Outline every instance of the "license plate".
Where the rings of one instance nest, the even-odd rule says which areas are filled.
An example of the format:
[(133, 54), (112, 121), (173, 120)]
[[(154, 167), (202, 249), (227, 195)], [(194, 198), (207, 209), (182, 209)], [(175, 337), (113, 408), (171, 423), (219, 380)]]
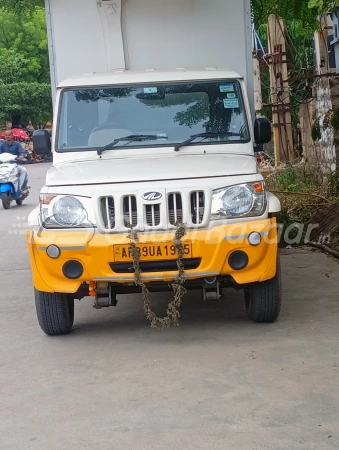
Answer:
[[(149, 261), (158, 260), (164, 260), (177, 259), (178, 255), (177, 251), (174, 244), (168, 243), (161, 243), (157, 244), (136, 244), (140, 255), (140, 261), (145, 260)], [(115, 261), (132, 261), (132, 256), (129, 250), (129, 245), (114, 245), (114, 253)], [(183, 242), (184, 256), (186, 258), (192, 258), (192, 246), (190, 242)]]

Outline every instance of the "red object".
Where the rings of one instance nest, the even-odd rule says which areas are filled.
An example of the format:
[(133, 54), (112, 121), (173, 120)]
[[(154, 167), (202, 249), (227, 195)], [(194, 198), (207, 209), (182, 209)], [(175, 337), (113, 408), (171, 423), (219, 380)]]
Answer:
[(258, 153), (257, 152), (256, 158), (258, 163), (259, 163), (263, 162), (263, 160), (262, 156)]
[[(29, 137), (27, 133), (23, 130), (19, 128), (14, 128), (11, 130), (13, 134), (14, 140), (28, 141), (29, 139)], [(2, 132), (0, 135), (0, 139), (5, 139), (5, 132)]]

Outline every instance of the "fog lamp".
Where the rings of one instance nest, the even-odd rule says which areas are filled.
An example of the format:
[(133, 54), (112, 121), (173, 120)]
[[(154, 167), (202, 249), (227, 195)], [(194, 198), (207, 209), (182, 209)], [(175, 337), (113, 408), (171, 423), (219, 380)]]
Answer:
[(253, 232), (248, 236), (248, 240), (250, 244), (250, 245), (255, 246), (259, 245), (261, 241), (261, 234), (257, 232)]
[(59, 257), (61, 252), (59, 248), (55, 245), (51, 245), (47, 247), (46, 252), (49, 257), (53, 259), (55, 259)]

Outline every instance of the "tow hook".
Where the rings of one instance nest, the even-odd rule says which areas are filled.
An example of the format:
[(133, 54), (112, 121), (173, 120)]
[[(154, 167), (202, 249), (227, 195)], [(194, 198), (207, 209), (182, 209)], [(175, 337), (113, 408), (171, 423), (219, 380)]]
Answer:
[(100, 309), (104, 307), (109, 307), (114, 306), (115, 308), (118, 302), (116, 298), (116, 295), (111, 286), (110, 285), (106, 291), (98, 289), (97, 290), (95, 298), (95, 304), (94, 302), (93, 308), (98, 309)]
[(217, 301), (222, 297), (220, 294), (219, 282), (217, 278), (215, 277), (213, 278), (205, 278), (203, 282), (203, 287), (202, 291), (203, 295), (203, 300), (204, 302), (213, 301)]

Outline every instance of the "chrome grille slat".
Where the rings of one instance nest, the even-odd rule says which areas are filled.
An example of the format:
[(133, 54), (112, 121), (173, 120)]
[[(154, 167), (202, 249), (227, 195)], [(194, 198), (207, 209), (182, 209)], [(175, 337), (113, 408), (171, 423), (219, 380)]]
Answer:
[(138, 218), (137, 205), (136, 197), (133, 195), (130, 195), (123, 197), (123, 214), (125, 225), (126, 226), (128, 227), (132, 225), (132, 226), (136, 226), (138, 222)]
[(109, 211), (109, 199), (107, 196), (105, 200), (106, 214), (106, 221), (107, 225), (111, 226), (110, 216)]
[(128, 210), (129, 214), (129, 223), (132, 224), (133, 224), (133, 218), (132, 203), (130, 195), (128, 198), (129, 202), (129, 206)]
[(174, 209), (173, 207), (174, 213), (174, 220), (176, 224), (177, 220), (177, 197), (175, 194), (173, 197), (174, 205)]
[(205, 210), (205, 195), (203, 191), (194, 191), (196, 192), (192, 192), (190, 197), (191, 203), (191, 213), (192, 223), (196, 225), (200, 225), (203, 221)]
[(183, 219), (182, 197), (180, 193), (171, 193), (168, 197), (168, 219), (170, 224), (174, 226), (178, 221), (182, 221)]

